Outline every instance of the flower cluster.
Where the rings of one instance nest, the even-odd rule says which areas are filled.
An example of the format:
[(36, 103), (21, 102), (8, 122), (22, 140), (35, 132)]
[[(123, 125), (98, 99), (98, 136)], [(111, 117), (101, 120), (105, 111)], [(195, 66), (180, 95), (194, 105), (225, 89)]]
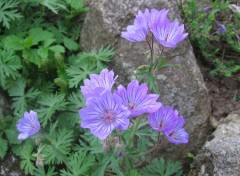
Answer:
[(39, 131), (41, 127), (39, 122), (38, 119), (37, 113), (33, 111), (28, 112), (30, 113), (26, 112), (24, 113), (24, 117), (20, 119), (19, 120), (17, 124), (17, 130), (21, 132), (18, 136), (18, 139), (23, 140), (29, 137), (34, 135)]
[(188, 33), (183, 33), (184, 31), (184, 25), (179, 25), (179, 22), (175, 21), (171, 22), (167, 16), (169, 10), (163, 9), (159, 11), (155, 9), (150, 9), (152, 10), (145, 9), (145, 11), (143, 12), (139, 10), (134, 21), (134, 24), (128, 26), (126, 31), (121, 34), (122, 37), (132, 42), (136, 42), (147, 41), (147, 38), (150, 32), (151, 32), (156, 39), (162, 46), (172, 48), (176, 48), (177, 44), (181, 41), (185, 39), (187, 37)]
[(117, 77), (114, 78), (114, 73), (105, 69), (98, 75), (90, 75), (90, 80), (84, 80), (84, 86), (81, 86), (81, 91), (86, 100), (86, 107), (79, 110), (79, 112), (81, 119), (81, 126), (84, 128), (89, 128), (92, 134), (102, 140), (111, 134), (114, 129), (125, 130), (127, 129), (130, 123), (130, 118), (135, 118), (145, 113), (149, 113), (149, 123), (154, 130), (162, 131), (170, 141), (175, 144), (182, 143), (186, 143), (188, 140), (188, 135), (184, 129), (182, 128), (184, 124), (184, 120), (172, 107), (164, 108), (160, 102), (156, 102), (160, 95), (154, 94), (148, 94), (148, 88), (145, 83), (141, 84), (136, 80), (131, 81), (126, 88), (122, 85), (119, 85), (115, 91), (111, 92), (113, 86)]

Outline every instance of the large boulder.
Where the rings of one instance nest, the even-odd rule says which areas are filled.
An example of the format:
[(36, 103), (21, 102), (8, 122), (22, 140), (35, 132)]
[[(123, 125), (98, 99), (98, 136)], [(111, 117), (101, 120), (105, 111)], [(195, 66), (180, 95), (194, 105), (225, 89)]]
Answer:
[(190, 175), (199, 175), (206, 176), (204, 175), (225, 176), (239, 176), (240, 172), (240, 147), (239, 149), (240, 143), (240, 114), (230, 114), (227, 118), (223, 120), (214, 133), (212, 134), (210, 139), (205, 144), (201, 152), (197, 156), (195, 160), (195, 168)]
[[(167, 155), (173, 158), (180, 158), (188, 152), (197, 151), (205, 142), (208, 130), (208, 119), (211, 114), (211, 108), (207, 90), (201, 73), (196, 61), (192, 48), (188, 40), (186, 40), (175, 49), (169, 50), (167, 56), (168, 61), (172, 64), (178, 64), (178, 67), (161, 70), (158, 76), (159, 77), (158, 84), (160, 92), (161, 102), (166, 105), (172, 105), (179, 110), (180, 114), (184, 116), (186, 120), (186, 129), (190, 134), (190, 142), (186, 145), (176, 146), (170, 145), (167, 141), (163, 143), (159, 152), (161, 156)], [(175, 0), (168, 0), (170, 1), (161, 0), (157, 1), (153, 0), (139, 0), (135, 1), (129, 0), (121, 0), (117, 1), (109, 0), (94, 0), (90, 5), (90, 10), (85, 19), (81, 33), (81, 37), (80, 44), (84, 51), (88, 51), (107, 45), (113, 46), (117, 50), (117, 55), (113, 58), (111, 66), (119, 76), (118, 81), (126, 85), (131, 78), (134, 70), (139, 66), (147, 63), (146, 57), (143, 53), (149, 48), (143, 43), (132, 43), (120, 37), (121, 32), (130, 24), (132, 24), (135, 15), (139, 9), (152, 8), (162, 9), (165, 8), (171, 9), (169, 13), (171, 20), (176, 18), (181, 21), (179, 6)]]

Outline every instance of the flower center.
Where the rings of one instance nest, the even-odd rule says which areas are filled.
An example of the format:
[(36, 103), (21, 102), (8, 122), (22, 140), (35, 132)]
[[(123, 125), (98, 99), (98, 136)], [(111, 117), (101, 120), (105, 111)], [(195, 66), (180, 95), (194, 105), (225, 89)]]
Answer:
[(114, 114), (108, 111), (106, 111), (103, 116), (103, 118), (104, 122), (111, 123), (115, 120)]
[(163, 126), (163, 122), (161, 121), (160, 121), (159, 127), (161, 130)]
[(129, 103), (128, 107), (130, 107), (128, 108), (132, 110), (136, 109), (136, 105), (133, 103)]

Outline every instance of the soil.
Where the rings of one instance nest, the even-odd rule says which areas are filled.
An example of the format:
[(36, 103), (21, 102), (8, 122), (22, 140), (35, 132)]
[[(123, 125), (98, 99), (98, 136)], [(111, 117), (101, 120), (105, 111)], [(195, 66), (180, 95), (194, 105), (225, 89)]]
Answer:
[(219, 78), (215, 77), (210, 74), (211, 69), (209, 64), (205, 62), (203, 58), (198, 53), (198, 51), (195, 51), (196, 57), (202, 73), (204, 78), (204, 80), (208, 89), (210, 98), (212, 103), (212, 116), (210, 120), (211, 124), (215, 129), (219, 123), (223, 118), (227, 117), (228, 114), (235, 113), (240, 114), (240, 73), (238, 73), (234, 74), (231, 78)]

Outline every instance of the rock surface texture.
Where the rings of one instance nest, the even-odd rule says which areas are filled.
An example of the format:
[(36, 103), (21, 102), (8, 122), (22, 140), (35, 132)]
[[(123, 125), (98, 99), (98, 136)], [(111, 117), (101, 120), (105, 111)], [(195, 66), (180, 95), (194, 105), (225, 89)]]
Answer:
[(11, 153), (9, 151), (8, 153), (2, 161), (0, 158), (0, 175), (3, 176), (24, 176), (24, 174), (20, 168), (20, 162), (19, 158), (18, 158)]
[[(175, 49), (168, 50), (166, 56), (170, 64), (178, 64), (178, 67), (164, 69), (160, 71), (158, 77), (159, 77), (158, 84), (160, 92), (160, 101), (165, 105), (172, 105), (179, 110), (180, 114), (184, 116), (186, 120), (186, 129), (190, 134), (190, 142), (186, 145), (175, 146), (165, 141), (163, 143), (159, 153), (162, 157), (167, 155), (173, 158), (178, 158), (185, 157), (187, 152), (194, 151), (200, 148), (205, 142), (208, 130), (208, 119), (211, 113), (211, 108), (207, 90), (201, 73), (196, 61), (192, 48), (188, 40), (185, 40)], [(86, 51), (108, 45), (114, 46), (118, 54), (113, 58), (111, 67), (119, 76), (118, 81), (126, 85), (131, 78), (133, 71), (139, 66), (147, 63), (145, 52), (149, 48), (143, 43), (132, 43), (120, 37), (122, 31), (125, 30), (128, 25), (132, 24), (136, 13), (139, 9), (143, 10), (146, 8), (153, 8), (161, 9), (166, 8), (170, 9), (169, 16), (172, 20), (177, 19), (181, 22), (179, 6), (175, 0), (161, 0), (157, 1), (153, 0), (139, 0), (135, 1), (129, 0), (121, 0), (117, 1), (111, 0), (94, 0), (90, 5), (90, 10), (86, 17), (81, 33), (81, 37), (80, 46)]]
[(193, 171), (192, 175), (197, 175), (204, 176), (208, 175), (221, 176), (239, 176), (240, 174), (240, 119), (240, 115), (236, 114), (230, 114), (227, 118), (223, 120), (216, 130), (212, 135), (211, 140), (206, 142), (201, 153), (196, 157), (196, 161), (195, 165), (196, 169)]

